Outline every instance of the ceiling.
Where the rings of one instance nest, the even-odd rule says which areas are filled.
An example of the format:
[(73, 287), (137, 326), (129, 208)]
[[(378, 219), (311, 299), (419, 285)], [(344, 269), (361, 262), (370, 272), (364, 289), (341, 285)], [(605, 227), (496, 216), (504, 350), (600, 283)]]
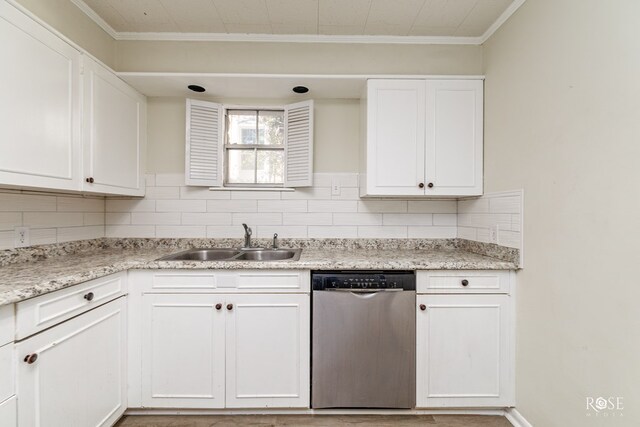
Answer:
[(152, 33), (165, 39), (171, 39), (170, 34), (177, 39), (184, 39), (185, 34), (211, 34), (232, 36), (249, 34), (264, 35), (314, 36), (329, 39), (337, 37), (347, 41), (349, 37), (380, 37), (411, 38), (415, 40), (440, 37), (449, 38), (480, 38), (493, 31), (522, 4), (525, 0), (71, 0), (117, 39), (146, 39)]

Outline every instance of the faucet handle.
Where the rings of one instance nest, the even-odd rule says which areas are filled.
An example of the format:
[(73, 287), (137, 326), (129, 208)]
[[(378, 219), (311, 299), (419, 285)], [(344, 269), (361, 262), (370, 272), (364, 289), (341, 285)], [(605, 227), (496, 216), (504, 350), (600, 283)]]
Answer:
[(278, 249), (278, 234), (276, 233), (275, 232), (273, 237), (272, 248), (274, 249)]
[(252, 235), (252, 231), (250, 227), (248, 227), (246, 223), (243, 223), (242, 226), (244, 227), (245, 231), (246, 234), (248, 235)]

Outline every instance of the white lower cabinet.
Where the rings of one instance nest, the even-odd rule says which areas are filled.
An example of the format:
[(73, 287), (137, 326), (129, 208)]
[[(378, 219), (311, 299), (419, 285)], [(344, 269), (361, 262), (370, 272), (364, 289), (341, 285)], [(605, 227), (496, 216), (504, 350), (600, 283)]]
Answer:
[(125, 368), (126, 352), (126, 303), (123, 297), (106, 304), (37, 334), (16, 344), (18, 359), (17, 379), (18, 387), (18, 418), (20, 427), (37, 427), (41, 426), (62, 427), (112, 426), (126, 408), (126, 372)]
[(12, 396), (12, 397), (0, 403), (0, 425), (4, 427), (13, 427), (17, 425), (17, 400), (16, 396)]
[(513, 406), (513, 308), (510, 296), (502, 294), (482, 295), (477, 294), (437, 295), (417, 295), (417, 407), (500, 407)]
[(309, 407), (309, 343), (310, 307), (308, 294), (218, 294), (146, 294), (142, 296), (142, 365), (141, 402), (144, 407), (201, 408), (248, 408), (271, 407), (286, 408)]

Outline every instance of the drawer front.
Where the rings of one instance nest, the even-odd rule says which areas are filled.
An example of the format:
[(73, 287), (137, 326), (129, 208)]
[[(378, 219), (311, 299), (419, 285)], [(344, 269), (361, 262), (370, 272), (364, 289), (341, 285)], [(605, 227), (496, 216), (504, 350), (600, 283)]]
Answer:
[(13, 427), (17, 426), (17, 401), (15, 395), (12, 398), (2, 402), (0, 402), (0, 426)]
[(126, 293), (126, 271), (87, 282), (45, 295), (21, 302), (16, 304), (16, 338), (19, 340), (73, 317), (114, 299)]
[(135, 273), (136, 288), (141, 285), (144, 293), (226, 293), (230, 292), (239, 293), (250, 293), (254, 292), (267, 293), (308, 293), (310, 288), (310, 276), (309, 271), (303, 270), (199, 270), (192, 271), (174, 270), (161, 270), (151, 273), (151, 280), (148, 280), (148, 274), (143, 271)]
[(0, 346), (4, 345), (14, 340), (15, 330), (14, 304), (10, 304), (8, 305), (0, 306)]
[(15, 394), (15, 369), (14, 371), (15, 364), (13, 358), (14, 357), (13, 344), (8, 344), (0, 347), (0, 402), (4, 401), (14, 394)]
[(476, 271), (417, 271), (417, 293), (478, 293), (501, 294), (508, 294), (510, 290), (509, 271)]

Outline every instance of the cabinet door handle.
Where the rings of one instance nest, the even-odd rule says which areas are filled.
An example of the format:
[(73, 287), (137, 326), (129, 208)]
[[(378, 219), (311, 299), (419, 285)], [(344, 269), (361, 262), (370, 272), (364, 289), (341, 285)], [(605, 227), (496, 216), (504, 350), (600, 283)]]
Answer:
[(233, 308), (233, 304), (227, 304), (227, 310), (231, 311)]
[(86, 177), (86, 182), (90, 183), (94, 183), (94, 178), (92, 177), (88, 177), (87, 179)]
[(29, 355), (25, 356), (24, 361), (25, 362), (28, 364), (33, 364), (38, 358), (37, 352), (32, 354), (27, 354)]
[(426, 309), (426, 305), (424, 304), (420, 304), (419, 306), (420, 310), (425, 311)]
[(218, 303), (215, 305), (216, 310), (221, 310), (222, 306), (222, 304)]
[(93, 292), (88, 292), (90, 293), (85, 294), (83, 298), (90, 302), (91, 301), (93, 300), (95, 295), (94, 294)]
[(419, 182), (418, 187), (422, 189), (423, 187), (424, 189), (424, 183), (420, 183)]
[(462, 286), (466, 286), (464, 287), (468, 286), (469, 282), (467, 279), (463, 279), (461, 282)]
[(428, 188), (433, 188), (434, 186), (435, 185), (431, 182), (427, 184)]

